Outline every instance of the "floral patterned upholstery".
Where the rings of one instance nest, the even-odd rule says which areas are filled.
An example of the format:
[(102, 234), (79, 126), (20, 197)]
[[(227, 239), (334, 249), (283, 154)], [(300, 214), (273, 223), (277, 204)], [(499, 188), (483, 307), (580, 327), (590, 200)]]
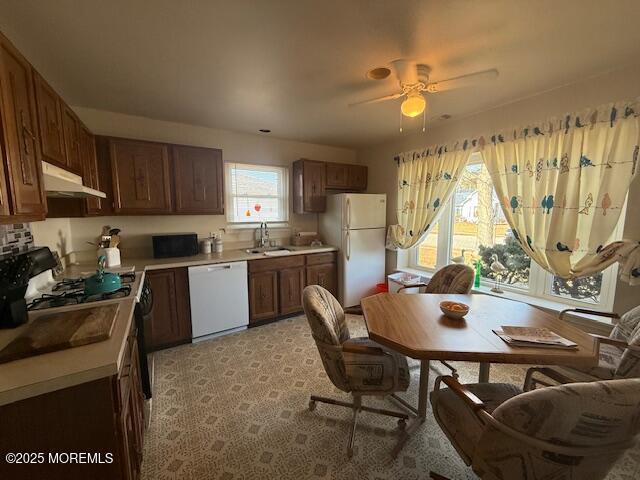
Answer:
[(507, 387), (503, 384), (469, 385), (465, 387), (486, 403), (486, 408), (475, 411), (455, 393), (449, 389), (436, 390), (432, 395), (435, 416), (446, 434), (461, 452), (463, 458), (482, 479), (519, 479), (532, 478), (575, 479), (582, 478), (597, 479), (604, 478), (625, 449), (631, 446), (640, 430), (640, 378), (582, 383), (575, 383), (540, 389), (519, 394), (516, 387)]
[[(410, 376), (406, 358), (398, 353), (386, 350), (381, 346), (367, 338), (351, 338), (342, 308), (333, 295), (325, 289), (317, 285), (305, 287), (303, 294), (303, 307), (327, 375), (337, 388), (346, 392), (381, 395), (406, 390), (410, 382)], [(365, 347), (362, 354), (343, 350), (343, 346), (373, 347), (367, 351)]]
[(599, 362), (597, 366), (588, 368), (554, 366), (550, 367), (565, 377), (577, 382), (604, 380), (626, 378), (640, 378), (640, 306), (637, 306), (623, 315), (611, 332), (609, 337), (615, 340), (620, 340), (628, 343), (629, 347), (625, 348), (605, 343), (600, 343), (599, 352)]
[(460, 264), (454, 264), (443, 267), (435, 273), (425, 288), (424, 293), (445, 294), (445, 293), (458, 294), (465, 294), (469, 293), (473, 285), (474, 277), (474, 271), (469, 266)]
[[(436, 420), (466, 463), (470, 464), (473, 453), (482, 435), (484, 425), (480, 418), (471, 410), (466, 408), (462, 399), (449, 389), (445, 388), (433, 391), (430, 398)], [(523, 392), (516, 385), (496, 383), (479, 383), (466, 385), (467, 388), (485, 403), (487, 412), (492, 413), (496, 408), (507, 400)]]

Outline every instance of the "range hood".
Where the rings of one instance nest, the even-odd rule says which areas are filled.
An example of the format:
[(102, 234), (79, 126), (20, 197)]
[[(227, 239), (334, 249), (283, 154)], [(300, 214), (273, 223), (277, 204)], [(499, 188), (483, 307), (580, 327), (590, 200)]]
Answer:
[(102, 192), (83, 185), (82, 182), (82, 177), (43, 161), (42, 166), (44, 185), (47, 197), (70, 198), (106, 198), (106, 194)]

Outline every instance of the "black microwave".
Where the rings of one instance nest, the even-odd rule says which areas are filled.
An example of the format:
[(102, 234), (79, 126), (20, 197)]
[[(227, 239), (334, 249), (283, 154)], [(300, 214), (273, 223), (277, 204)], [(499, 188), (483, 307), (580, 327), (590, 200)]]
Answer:
[(190, 256), (198, 254), (198, 238), (196, 233), (174, 233), (172, 234), (152, 235), (153, 251), (154, 258), (164, 258)]

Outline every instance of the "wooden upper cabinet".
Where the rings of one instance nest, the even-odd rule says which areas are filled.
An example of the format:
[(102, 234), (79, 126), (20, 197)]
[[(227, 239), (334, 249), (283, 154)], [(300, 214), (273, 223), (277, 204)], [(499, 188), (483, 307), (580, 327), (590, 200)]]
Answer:
[[(46, 213), (46, 202), (43, 185), (39, 140), (38, 135), (36, 106), (32, 70), (30, 65), (5, 37), (0, 34), (0, 77), (2, 126), (4, 145), (4, 164), (6, 161), (6, 188), (9, 194), (11, 214), (33, 220), (43, 219)], [(6, 209), (6, 199), (5, 204), (2, 209)], [(8, 195), (4, 191), (3, 197)]]
[(57, 94), (38, 73), (34, 71), (34, 78), (41, 148), (42, 156), (42, 160), (54, 164), (63, 168), (67, 167), (65, 147), (62, 122), (62, 115), (61, 102), (60, 98)]
[(348, 172), (347, 188), (355, 190), (366, 190), (367, 186), (368, 169), (366, 166), (358, 165), (349, 165)]
[(113, 181), (115, 212), (123, 214), (158, 214), (171, 213), (172, 210), (168, 145), (158, 143), (118, 139), (110, 139), (110, 153)]
[[(83, 184), (93, 189), (100, 190), (100, 185), (96, 152), (95, 136), (85, 127), (82, 124), (79, 129), (79, 140), (83, 174)], [(90, 215), (95, 215), (101, 213), (101, 203), (103, 199), (92, 197), (86, 199), (86, 213)]]
[(313, 213), (324, 212), (326, 209), (326, 167), (325, 163), (311, 160), (301, 159), (293, 163), (294, 213)]
[(222, 151), (217, 149), (177, 145), (172, 147), (172, 154), (174, 167), (175, 193), (176, 205), (174, 210), (178, 213), (203, 214), (224, 214), (223, 164)]
[(82, 174), (82, 164), (79, 134), (79, 123), (73, 111), (68, 106), (64, 105), (62, 108), (62, 122), (66, 159), (66, 168), (71, 171), (78, 174)]
[(326, 163), (326, 184), (327, 188), (343, 189), (349, 187), (349, 169), (350, 165), (346, 164), (334, 163)]

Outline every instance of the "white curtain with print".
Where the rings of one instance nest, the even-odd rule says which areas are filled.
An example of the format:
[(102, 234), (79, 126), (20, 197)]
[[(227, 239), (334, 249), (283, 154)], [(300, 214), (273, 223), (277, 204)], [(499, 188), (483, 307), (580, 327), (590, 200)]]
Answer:
[(442, 210), (454, 192), (466, 164), (477, 142), (476, 140), (466, 140), (458, 144), (447, 146), (437, 146), (403, 153), (395, 157), (398, 169), (397, 224), (389, 226), (387, 234), (387, 249), (407, 249), (417, 244), (429, 231), (436, 222)]
[[(622, 262), (621, 277), (633, 284), (640, 284), (640, 246), (637, 240), (622, 240), (612, 238), (619, 220), (630, 185), (638, 175), (638, 162), (640, 138), (639, 105), (633, 102), (614, 104), (548, 121), (541, 124), (493, 135), (482, 148), (482, 153), (509, 225), (526, 253), (544, 269), (562, 278), (569, 279), (599, 272), (618, 260)], [(629, 205), (629, 215), (637, 215), (636, 205)]]

